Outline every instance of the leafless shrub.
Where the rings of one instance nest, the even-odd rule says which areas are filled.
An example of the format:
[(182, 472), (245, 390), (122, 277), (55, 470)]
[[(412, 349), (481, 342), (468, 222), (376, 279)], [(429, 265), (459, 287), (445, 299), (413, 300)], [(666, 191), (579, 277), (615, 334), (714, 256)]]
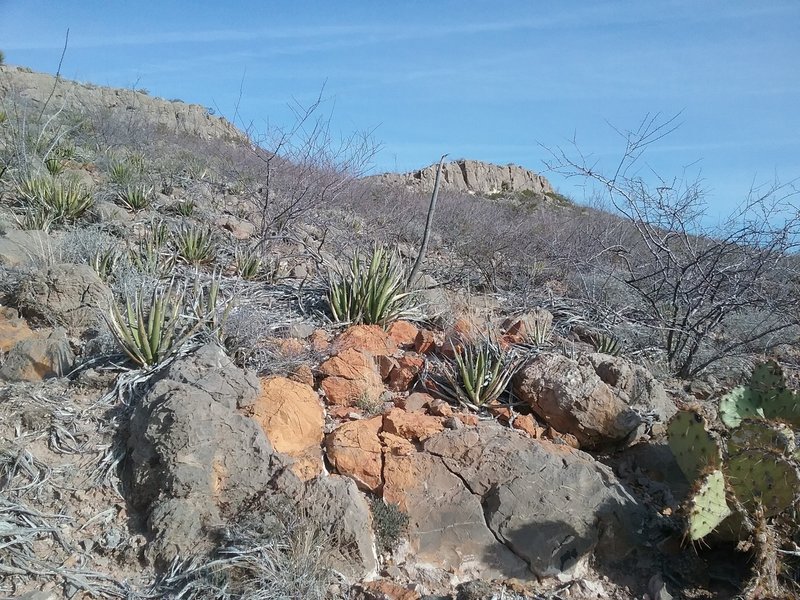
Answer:
[[(627, 287), (639, 298), (638, 310), (628, 315), (640, 324), (660, 333), (669, 364), (680, 375), (688, 378), (728, 355), (770, 347), (798, 325), (800, 302), (796, 253), (800, 237), (800, 214), (789, 201), (795, 190), (792, 185), (772, 185), (751, 189), (743, 203), (718, 226), (706, 225), (706, 207), (701, 181), (647, 177), (637, 168), (644, 150), (675, 129), (675, 118), (660, 121), (658, 115), (646, 117), (635, 131), (618, 131), (626, 143), (623, 155), (610, 176), (599, 172), (588, 156), (571, 157), (562, 149), (554, 150), (550, 167), (569, 176), (581, 176), (597, 183), (612, 206), (626, 220), (628, 234), (605, 246), (600, 254), (603, 263), (611, 266), (609, 276)], [(758, 313), (770, 315), (765, 320), (747, 317)]]

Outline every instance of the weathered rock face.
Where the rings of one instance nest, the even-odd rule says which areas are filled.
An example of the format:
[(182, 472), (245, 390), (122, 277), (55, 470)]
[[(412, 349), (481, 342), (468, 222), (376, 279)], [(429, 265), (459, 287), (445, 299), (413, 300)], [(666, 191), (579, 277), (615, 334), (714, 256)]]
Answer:
[[(522, 167), (511, 164), (503, 166), (479, 161), (465, 159), (447, 163), (443, 166), (441, 186), (445, 189), (478, 193), (488, 193), (528, 191), (542, 197), (554, 190), (544, 177)], [(438, 163), (414, 172), (402, 174), (389, 173), (377, 176), (376, 180), (382, 184), (393, 185), (402, 184), (417, 187), (422, 191), (432, 191), (434, 184)]]
[(52, 324), (63, 325), (73, 332), (80, 331), (94, 325), (102, 313), (110, 304), (112, 296), (110, 290), (89, 265), (57, 264), (42, 272), (36, 272), (24, 281), (20, 295), (20, 309), (27, 318), (38, 321), (43, 324)]
[(18, 317), (15, 310), (8, 308), (0, 307), (0, 352), (7, 354), (17, 342), (22, 341), (31, 337), (33, 333), (25, 320)]
[(621, 442), (630, 436), (641, 423), (641, 419), (596, 373), (592, 364), (585, 361), (579, 362), (557, 354), (542, 354), (529, 363), (515, 378), (514, 391), (522, 401), (529, 403), (537, 416), (560, 432), (575, 435), (582, 448), (593, 449)]
[(13, 345), (0, 368), (0, 380), (33, 382), (52, 377), (59, 377), (67, 374), (75, 358), (69, 343), (66, 332), (63, 328), (37, 330)]
[(12, 66), (0, 66), (0, 97), (19, 97), (38, 106), (43, 105), (52, 91), (53, 95), (50, 104), (54, 110), (62, 107), (68, 112), (77, 112), (84, 114), (106, 115), (105, 121), (127, 123), (136, 117), (166, 133), (188, 134), (207, 139), (218, 139), (245, 142), (245, 136), (229, 122), (222, 118), (213, 116), (202, 106), (150, 97), (146, 94), (132, 90), (99, 87), (61, 79), (54, 88), (55, 79), (52, 75), (24, 71)]
[[(504, 548), (511, 550), (515, 558), (538, 576), (546, 576), (578, 573), (585, 567), (591, 554), (601, 561), (614, 561), (626, 555), (634, 545), (634, 537), (643, 516), (641, 509), (617, 481), (610, 469), (598, 463), (587, 454), (565, 446), (528, 438), (517, 432), (494, 425), (483, 425), (477, 428), (447, 431), (429, 439), (424, 446), (425, 452), (441, 461), (442, 465), (462, 482), (464, 487), (481, 502), (484, 525)], [(439, 507), (440, 516), (429, 512), (420, 514), (429, 521), (422, 526), (422, 531), (436, 531), (435, 523), (430, 521), (448, 517), (445, 497), (431, 505)], [(417, 495), (432, 497), (444, 490), (420, 490), (418, 485), (408, 492), (410, 501)], [(482, 558), (491, 566), (493, 558), (491, 552)], [(512, 575), (507, 564), (502, 569), (506, 577)]]
[(324, 433), (324, 412), (317, 394), (311, 387), (284, 377), (271, 377), (261, 380), (261, 392), (252, 407), (252, 416), (262, 427), (275, 450), (287, 454), (296, 460), (291, 469), (303, 481), (311, 479), (323, 471), (322, 457), (320, 448)]
[(11, 267), (26, 267), (34, 265), (37, 258), (50, 251), (55, 243), (49, 235), (42, 231), (31, 231), (12, 229), (0, 236), (0, 265)]

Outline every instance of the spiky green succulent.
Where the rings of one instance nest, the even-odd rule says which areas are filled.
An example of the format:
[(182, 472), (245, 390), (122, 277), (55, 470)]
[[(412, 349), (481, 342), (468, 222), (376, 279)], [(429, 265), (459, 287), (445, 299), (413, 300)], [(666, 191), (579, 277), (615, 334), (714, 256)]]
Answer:
[(725, 519), (731, 516), (733, 512), (727, 503), (725, 478), (721, 470), (713, 470), (699, 479), (690, 497), (687, 513), (687, 536), (694, 541), (701, 539), (716, 530)]
[(414, 293), (406, 285), (407, 275), (405, 267), (396, 252), (384, 247), (376, 246), (369, 257), (365, 257), (359, 251), (355, 252), (347, 266), (335, 266), (328, 277), (328, 303), (332, 318), (339, 322), (386, 325), (397, 319), (412, 316), (415, 308)]
[(755, 369), (748, 385), (737, 387), (720, 400), (719, 417), (728, 428), (737, 428), (743, 419), (754, 418), (761, 419), (780, 420), (800, 427), (800, 397), (796, 391), (787, 389), (784, 375), (779, 365), (771, 360), (760, 365)]

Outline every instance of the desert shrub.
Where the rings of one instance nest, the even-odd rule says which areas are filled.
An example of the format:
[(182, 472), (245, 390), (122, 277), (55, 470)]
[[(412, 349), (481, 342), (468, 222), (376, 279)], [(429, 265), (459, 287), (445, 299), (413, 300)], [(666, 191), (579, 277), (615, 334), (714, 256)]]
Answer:
[(138, 184), (129, 184), (117, 192), (116, 198), (119, 203), (128, 210), (134, 212), (138, 212), (150, 206), (153, 194), (153, 188), (140, 183)]
[(212, 263), (216, 256), (217, 246), (213, 233), (210, 227), (193, 224), (182, 224), (174, 234), (175, 254), (177, 259), (187, 264), (197, 266)]
[(157, 277), (167, 277), (175, 264), (175, 254), (168, 249), (167, 244), (169, 240), (170, 232), (166, 223), (162, 221), (156, 221), (149, 224), (144, 233), (135, 243), (129, 243), (127, 250), (127, 257), (132, 266), (140, 273), (147, 274)]
[(401, 541), (407, 534), (409, 519), (408, 515), (401, 510), (397, 504), (385, 502), (382, 498), (373, 498), (370, 502), (376, 539), (379, 551), (384, 552), (391, 552), (395, 550)]
[(32, 176), (23, 179), (18, 183), (16, 192), (28, 209), (37, 207), (49, 214), (54, 224), (59, 224), (73, 222), (85, 213), (93, 205), (93, 198), (90, 192), (79, 182), (73, 179), (63, 179), (41, 176)]
[(155, 287), (149, 299), (138, 291), (131, 297), (127, 297), (121, 310), (114, 302), (107, 318), (110, 329), (122, 350), (136, 364), (141, 367), (152, 367), (158, 365), (165, 359), (179, 350), (184, 343), (198, 330), (200, 324), (188, 322), (183, 313), (185, 306), (186, 290), (173, 282), (166, 286)]
[(152, 591), (152, 597), (181, 598), (188, 600), (225, 600), (246, 599), (259, 600), (301, 598), (311, 600), (324, 600), (330, 597), (330, 586), (338, 580), (328, 565), (327, 557), (334, 542), (319, 526), (292, 502), (271, 501), (268, 506), (244, 513), (226, 527), (216, 549), (209, 556), (203, 555), (185, 559), (177, 558), (159, 579)]
[(422, 379), (424, 385), (432, 394), (442, 397), (455, 404), (477, 411), (499, 400), (506, 390), (512, 379), (529, 358), (528, 353), (514, 348), (504, 349), (496, 342), (487, 338), (476, 342), (469, 341), (454, 345), (454, 355), (452, 359), (432, 357), (427, 360)]
[(175, 212), (180, 216), (187, 218), (192, 217), (196, 208), (196, 202), (189, 200), (183, 200), (178, 202), (175, 206)]
[(396, 252), (385, 247), (376, 246), (368, 257), (362, 255), (359, 251), (355, 251), (349, 264), (345, 267), (338, 265), (328, 276), (327, 289), (328, 304), (331, 314), (336, 321), (341, 322), (385, 325), (397, 319), (413, 316), (415, 312), (415, 301), (413, 292), (407, 286), (408, 273), (400, 257)]
[(5, 61), (5, 55), (3, 51), (1, 49), (0, 52), (0, 66), (4, 65)]

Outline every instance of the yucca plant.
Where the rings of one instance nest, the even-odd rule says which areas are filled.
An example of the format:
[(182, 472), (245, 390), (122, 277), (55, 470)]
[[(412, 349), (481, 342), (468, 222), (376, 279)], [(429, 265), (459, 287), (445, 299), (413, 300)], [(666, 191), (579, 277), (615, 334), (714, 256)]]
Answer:
[(221, 294), (221, 276), (220, 272), (215, 272), (206, 286), (202, 284), (199, 273), (196, 275), (192, 297), (192, 312), (197, 323), (220, 341), (222, 341), (223, 329), (234, 306), (234, 297), (224, 298)]
[(432, 358), (428, 360), (422, 380), (431, 393), (440, 395), (449, 401), (475, 411), (479, 411), (486, 406), (498, 400), (506, 390), (513, 377), (524, 366), (529, 354), (513, 348), (506, 350), (489, 338), (476, 342), (467, 342), (455, 345), (453, 359)]
[(547, 344), (552, 334), (552, 326), (549, 319), (543, 319), (534, 319), (530, 325), (530, 327), (525, 336), (525, 341), (530, 344), (537, 347)]
[(96, 251), (91, 257), (89, 263), (94, 270), (103, 281), (107, 281), (113, 274), (118, 264), (120, 258), (120, 254), (116, 247), (109, 247)]
[(234, 259), (234, 265), (236, 274), (243, 279), (248, 280), (256, 279), (260, 274), (263, 264), (262, 260), (255, 251), (236, 248)]
[(196, 206), (195, 202), (191, 200), (179, 201), (175, 207), (175, 212), (179, 215), (185, 217), (191, 217), (194, 213)]
[(26, 230), (37, 230), (49, 232), (54, 220), (51, 212), (43, 205), (34, 204), (26, 209), (22, 218), (15, 218), (21, 229)]
[(123, 186), (129, 185), (141, 172), (134, 162), (129, 159), (112, 158), (109, 164), (108, 174), (112, 183)]
[(169, 238), (169, 229), (163, 221), (151, 223), (151, 225), (135, 245), (129, 246), (128, 251), (128, 257), (131, 263), (139, 272), (151, 274), (161, 278), (169, 274), (175, 263), (174, 253), (166, 251), (166, 245)]
[(117, 192), (117, 199), (122, 206), (133, 212), (138, 212), (148, 207), (151, 203), (153, 191), (153, 187), (147, 187), (143, 184), (129, 184), (124, 188)]
[(196, 225), (183, 225), (175, 232), (176, 257), (183, 262), (188, 264), (197, 266), (213, 262), (216, 255), (216, 243), (213, 236), (212, 230), (208, 227)]
[(53, 223), (61, 223), (74, 221), (93, 205), (93, 199), (91, 193), (79, 182), (74, 179), (54, 179), (49, 177), (33, 176), (23, 179), (17, 186), (17, 194), (31, 206), (37, 205), (43, 207), (51, 214)]
[(365, 258), (356, 250), (347, 268), (336, 268), (329, 274), (327, 298), (331, 314), (336, 321), (354, 323), (386, 325), (397, 319), (415, 315), (414, 293), (406, 287), (407, 272), (398, 254), (384, 247), (377, 246), (373, 249), (371, 257)]
[(158, 365), (171, 355), (179, 350), (183, 345), (198, 329), (198, 324), (187, 321), (182, 314), (185, 304), (185, 289), (177, 286), (173, 282), (168, 286), (155, 288), (147, 300), (138, 290), (133, 296), (126, 299), (124, 307), (120, 309), (116, 304), (112, 304), (108, 319), (109, 327), (117, 342), (128, 357), (140, 367), (152, 367)]
[(614, 337), (608, 334), (600, 334), (592, 336), (592, 343), (597, 353), (605, 354), (613, 356), (619, 356), (622, 349), (618, 340)]
[(65, 164), (63, 160), (56, 156), (50, 156), (45, 159), (44, 163), (47, 170), (54, 177), (59, 175), (63, 172), (65, 168)]

